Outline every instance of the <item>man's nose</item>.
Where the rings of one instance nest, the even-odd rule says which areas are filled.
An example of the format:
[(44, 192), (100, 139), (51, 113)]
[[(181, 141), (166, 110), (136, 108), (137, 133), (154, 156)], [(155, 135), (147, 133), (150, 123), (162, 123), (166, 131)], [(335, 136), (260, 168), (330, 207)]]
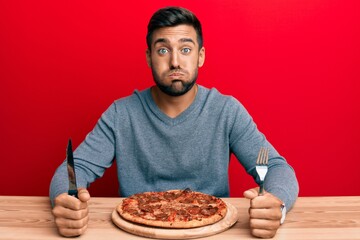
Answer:
[(175, 69), (180, 68), (179, 54), (175, 51), (173, 51), (171, 55), (170, 64), (172, 69)]

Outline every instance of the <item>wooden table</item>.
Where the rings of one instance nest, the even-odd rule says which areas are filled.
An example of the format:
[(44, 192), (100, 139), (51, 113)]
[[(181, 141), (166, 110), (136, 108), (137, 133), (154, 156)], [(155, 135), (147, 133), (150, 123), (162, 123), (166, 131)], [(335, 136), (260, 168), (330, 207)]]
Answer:
[[(327, 239), (341, 240), (346, 239), (351, 240), (360, 239), (360, 197), (300, 197), (291, 212), (288, 213), (285, 223), (282, 225), (274, 239), (306, 240)], [(0, 239), (35, 239), (37, 240), (66, 239), (59, 236), (56, 229), (51, 212), (49, 197), (0, 196)], [(96, 240), (103, 239), (147, 239), (130, 234), (121, 230), (114, 225), (111, 220), (111, 213), (120, 200), (119, 198), (103, 198), (93, 197), (90, 203), (90, 220), (88, 228), (85, 234), (75, 239), (92, 239)], [(240, 215), (238, 222), (230, 229), (222, 233), (204, 238), (211, 240), (218, 239), (225, 240), (238, 239), (236, 240), (249, 239), (257, 239), (250, 235), (249, 230), (247, 209), (249, 204), (248, 200), (243, 198), (229, 198), (224, 199), (238, 208)]]

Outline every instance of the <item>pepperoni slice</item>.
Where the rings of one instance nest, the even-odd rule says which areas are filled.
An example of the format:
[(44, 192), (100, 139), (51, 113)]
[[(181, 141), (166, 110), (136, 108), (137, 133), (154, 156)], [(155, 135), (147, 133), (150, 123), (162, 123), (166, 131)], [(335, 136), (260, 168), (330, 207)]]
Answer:
[(199, 213), (201, 210), (202, 209), (198, 206), (194, 205), (192, 206), (187, 208), (187, 210), (190, 214), (194, 215), (199, 214)]
[(179, 201), (181, 203), (187, 203), (185, 204), (193, 203), (195, 199), (191, 197), (186, 197), (188, 198), (185, 198)]
[(139, 205), (139, 209), (144, 212), (148, 212), (152, 213), (153, 212), (153, 208), (151, 206), (147, 205)]
[(158, 213), (160, 214), (156, 214), (155, 217), (157, 220), (167, 220), (169, 217), (169, 215), (165, 213)]
[(207, 216), (207, 217), (215, 214), (218, 210), (218, 208), (216, 207), (212, 207), (210, 204), (209, 206), (202, 208), (200, 212), (203, 216)]
[(164, 197), (166, 200), (172, 200), (177, 198), (178, 196), (176, 193), (172, 192), (165, 192)]

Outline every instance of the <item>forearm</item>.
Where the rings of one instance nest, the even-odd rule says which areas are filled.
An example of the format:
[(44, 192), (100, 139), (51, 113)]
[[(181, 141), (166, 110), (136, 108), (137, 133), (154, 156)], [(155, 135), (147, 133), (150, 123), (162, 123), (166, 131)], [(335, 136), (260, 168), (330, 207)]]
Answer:
[(49, 193), (52, 206), (54, 206), (54, 199), (59, 195), (62, 193), (67, 192), (68, 188), (68, 178), (67, 174), (66, 169), (63, 162), (58, 168), (52, 178), (50, 185)]
[(284, 160), (280, 160), (276, 159), (269, 168), (268, 173), (265, 179), (264, 185), (265, 191), (269, 192), (277, 197), (284, 202), (288, 212), (292, 208), (298, 196), (299, 191), (299, 187), (297, 179), (294, 171), (291, 166), (287, 164)]
[(258, 175), (255, 169), (256, 165), (256, 161), (260, 148), (264, 147), (269, 149), (269, 167), (267, 175), (265, 179), (265, 190), (276, 196), (286, 204), (288, 211), (292, 207), (298, 195), (299, 188), (295, 173), (291, 166), (286, 161), (267, 140), (265, 136), (260, 132), (250, 116), (244, 108), (240, 105), (231, 111), (235, 113), (233, 128), (231, 129), (230, 140), (231, 151), (233, 152), (249, 174), (252, 175), (258, 184), (260, 183)]
[[(74, 152), (74, 158), (76, 178), (78, 187), (86, 188), (97, 178), (102, 176), (106, 168), (110, 167), (114, 158), (115, 152), (115, 139), (113, 129), (113, 118), (114, 108), (110, 107), (101, 117), (95, 127), (87, 136)], [(50, 187), (50, 198), (53, 203), (55, 197), (60, 194), (68, 191), (68, 175), (66, 162), (63, 162), (56, 171), (52, 179)]]
[[(54, 206), (54, 199), (59, 195), (63, 193), (68, 192), (69, 185), (67, 168), (66, 163), (67, 162), (63, 162), (58, 168), (55, 173), (51, 181), (49, 193), (52, 206)], [(87, 188), (88, 186), (88, 181), (92, 181), (91, 179), (85, 180), (80, 171), (77, 171), (77, 175), (76, 177), (77, 183), (77, 187), (80, 188)]]

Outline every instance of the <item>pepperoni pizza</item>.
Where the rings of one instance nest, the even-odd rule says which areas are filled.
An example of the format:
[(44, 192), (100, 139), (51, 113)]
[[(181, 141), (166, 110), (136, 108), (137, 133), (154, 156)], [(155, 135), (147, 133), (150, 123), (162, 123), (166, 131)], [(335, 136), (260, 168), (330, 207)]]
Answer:
[(160, 192), (147, 192), (135, 194), (123, 200), (122, 203), (117, 206), (118, 213), (125, 219), (132, 222), (151, 226), (167, 228), (190, 228), (203, 226), (215, 223), (224, 218), (227, 212), (227, 207), (224, 201), (219, 198), (199, 192), (191, 191), (189, 188), (184, 190), (172, 190)]

